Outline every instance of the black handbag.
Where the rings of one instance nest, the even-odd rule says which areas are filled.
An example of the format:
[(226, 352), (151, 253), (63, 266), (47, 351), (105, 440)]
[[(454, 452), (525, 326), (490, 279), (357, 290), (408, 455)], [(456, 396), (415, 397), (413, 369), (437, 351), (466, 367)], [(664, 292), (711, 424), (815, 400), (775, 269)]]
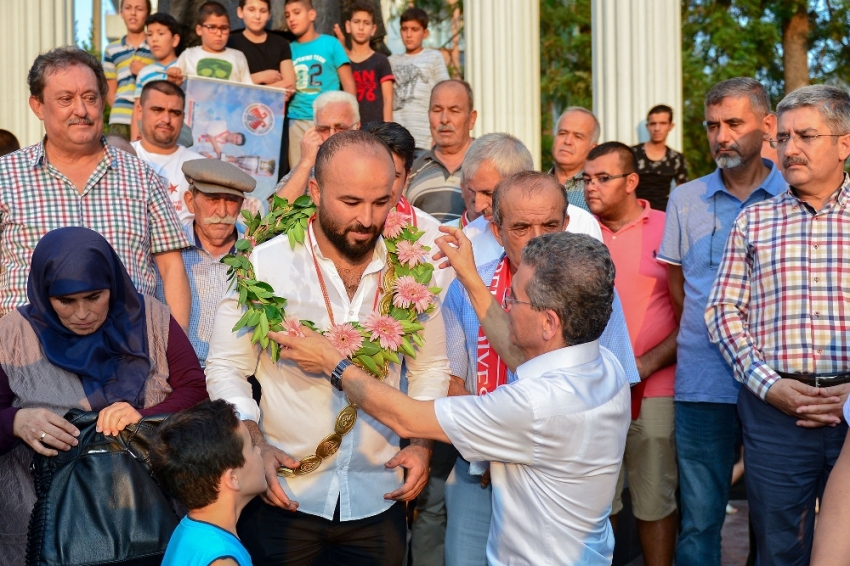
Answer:
[(74, 409), (64, 417), (79, 429), (78, 445), (54, 457), (47, 457), (36, 454), (33, 460), (35, 488), (38, 499), (30, 519), (27, 548), (27, 566), (74, 566), (88, 564), (101, 564), (143, 566), (160, 564), (171, 535), (180, 520), (171, 502), (150, 473), (149, 450), (157, 427), (166, 419), (167, 415), (146, 417), (135, 425), (130, 425), (115, 437), (96, 432), (97, 413)]

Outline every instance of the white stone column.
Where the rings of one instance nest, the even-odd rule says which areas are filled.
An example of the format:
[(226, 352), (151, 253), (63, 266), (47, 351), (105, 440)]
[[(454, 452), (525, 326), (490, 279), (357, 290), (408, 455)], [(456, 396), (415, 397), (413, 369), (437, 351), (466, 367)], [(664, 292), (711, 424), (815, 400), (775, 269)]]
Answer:
[(4, 15), (0, 20), (0, 53), (2, 57), (0, 64), (0, 128), (10, 131), (18, 138), (22, 146), (38, 143), (43, 135), (43, 127), (29, 107), (29, 92), (27, 82), (27, 74), (36, 56), (57, 46), (73, 44), (74, 16), (74, 0), (0, 0), (0, 11)]
[(528, 148), (534, 158), (536, 168), (540, 168), (541, 134), (539, 4), (538, 0), (464, 0), (465, 50), (465, 76), (473, 89), (478, 118), (473, 134), (477, 136), (494, 132), (507, 132), (519, 138)]
[[(664, 103), (674, 109), (674, 123), (680, 122), (683, 114), (681, 40), (681, 0), (592, 0), (593, 99), (594, 111), (600, 122), (602, 131), (600, 141), (619, 141), (631, 145), (648, 140), (645, 126), (646, 112), (655, 105)], [(678, 151), (682, 151), (682, 128), (677, 125), (669, 135), (667, 144)]]

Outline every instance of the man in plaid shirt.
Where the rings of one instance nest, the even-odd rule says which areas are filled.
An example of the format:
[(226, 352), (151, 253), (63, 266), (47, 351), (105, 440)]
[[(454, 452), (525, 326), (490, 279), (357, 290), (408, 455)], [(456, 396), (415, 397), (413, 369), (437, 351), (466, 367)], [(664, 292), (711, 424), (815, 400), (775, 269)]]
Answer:
[(34, 113), (43, 121), (47, 136), (39, 143), (0, 158), (0, 316), (28, 302), (26, 290), (32, 252), (41, 237), (50, 230), (67, 226), (85, 226), (102, 234), (115, 249), (141, 293), (151, 295), (155, 293), (157, 269), (163, 278), (166, 299), (174, 317), (183, 327), (187, 328), (191, 301), (189, 286), (180, 251), (189, 244), (167, 195), (156, 174), (146, 165), (126, 152), (110, 147), (102, 136), (103, 126), (102, 114), (107, 85), (101, 65), (94, 57), (75, 47), (60, 47), (38, 56), (29, 72), (30, 105)]
[(838, 87), (819, 85), (800, 88), (784, 98), (777, 108), (778, 128), (771, 145), (778, 150), (779, 163), (790, 191), (749, 207), (739, 215), (729, 236), (705, 315), (710, 337), (733, 368), (736, 379), (744, 384), (738, 396), (738, 411), (742, 421), (748, 497), (759, 562), (763, 565), (809, 565), (815, 521), (815, 502), (838, 457), (848, 429), (841, 410), (850, 390), (850, 342), (846, 339), (850, 324), (850, 210), (850, 179), (843, 166), (850, 153), (850, 96)]

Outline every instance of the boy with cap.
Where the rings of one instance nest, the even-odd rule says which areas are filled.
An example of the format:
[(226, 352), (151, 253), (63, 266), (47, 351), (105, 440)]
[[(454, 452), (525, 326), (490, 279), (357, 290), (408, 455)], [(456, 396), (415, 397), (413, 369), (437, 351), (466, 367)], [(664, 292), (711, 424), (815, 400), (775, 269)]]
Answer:
[(217, 304), (228, 292), (227, 266), (219, 261), (222, 257), (235, 251), (235, 244), (239, 236), (237, 222), (246, 194), (252, 192), (256, 185), (255, 179), (234, 165), (220, 160), (201, 158), (184, 162), (182, 169), (190, 189), (184, 193), (185, 206), (195, 216), (192, 224), (184, 227), (191, 245), (181, 251), (190, 286), (192, 301), (188, 332), (188, 336), (202, 367), (205, 367)]
[(251, 566), (251, 559), (236, 535), (236, 524), (243, 508), (257, 495), (263, 493), (266, 488), (263, 460), (246, 427), (238, 418), (232, 405), (222, 400), (212, 401), (207, 400), (191, 408), (173, 415), (160, 428), (151, 450), (151, 469), (161, 485), (190, 510), (173, 533), (162, 562), (164, 566), (206, 566), (212, 564), (226, 566)]

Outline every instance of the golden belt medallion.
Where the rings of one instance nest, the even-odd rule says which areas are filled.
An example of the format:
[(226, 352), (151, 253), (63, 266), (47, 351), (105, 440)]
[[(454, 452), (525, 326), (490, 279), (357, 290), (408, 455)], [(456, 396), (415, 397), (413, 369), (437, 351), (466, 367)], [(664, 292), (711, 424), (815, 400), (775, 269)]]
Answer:
[(341, 446), (343, 436), (350, 432), (356, 423), (357, 415), (357, 410), (355, 405), (350, 402), (337, 415), (335, 426), (335, 431), (324, 438), (317, 447), (315, 453), (300, 460), (301, 464), (298, 468), (292, 469), (282, 466), (278, 468), (277, 475), (288, 479), (308, 474), (319, 468), (323, 460), (333, 456)]

